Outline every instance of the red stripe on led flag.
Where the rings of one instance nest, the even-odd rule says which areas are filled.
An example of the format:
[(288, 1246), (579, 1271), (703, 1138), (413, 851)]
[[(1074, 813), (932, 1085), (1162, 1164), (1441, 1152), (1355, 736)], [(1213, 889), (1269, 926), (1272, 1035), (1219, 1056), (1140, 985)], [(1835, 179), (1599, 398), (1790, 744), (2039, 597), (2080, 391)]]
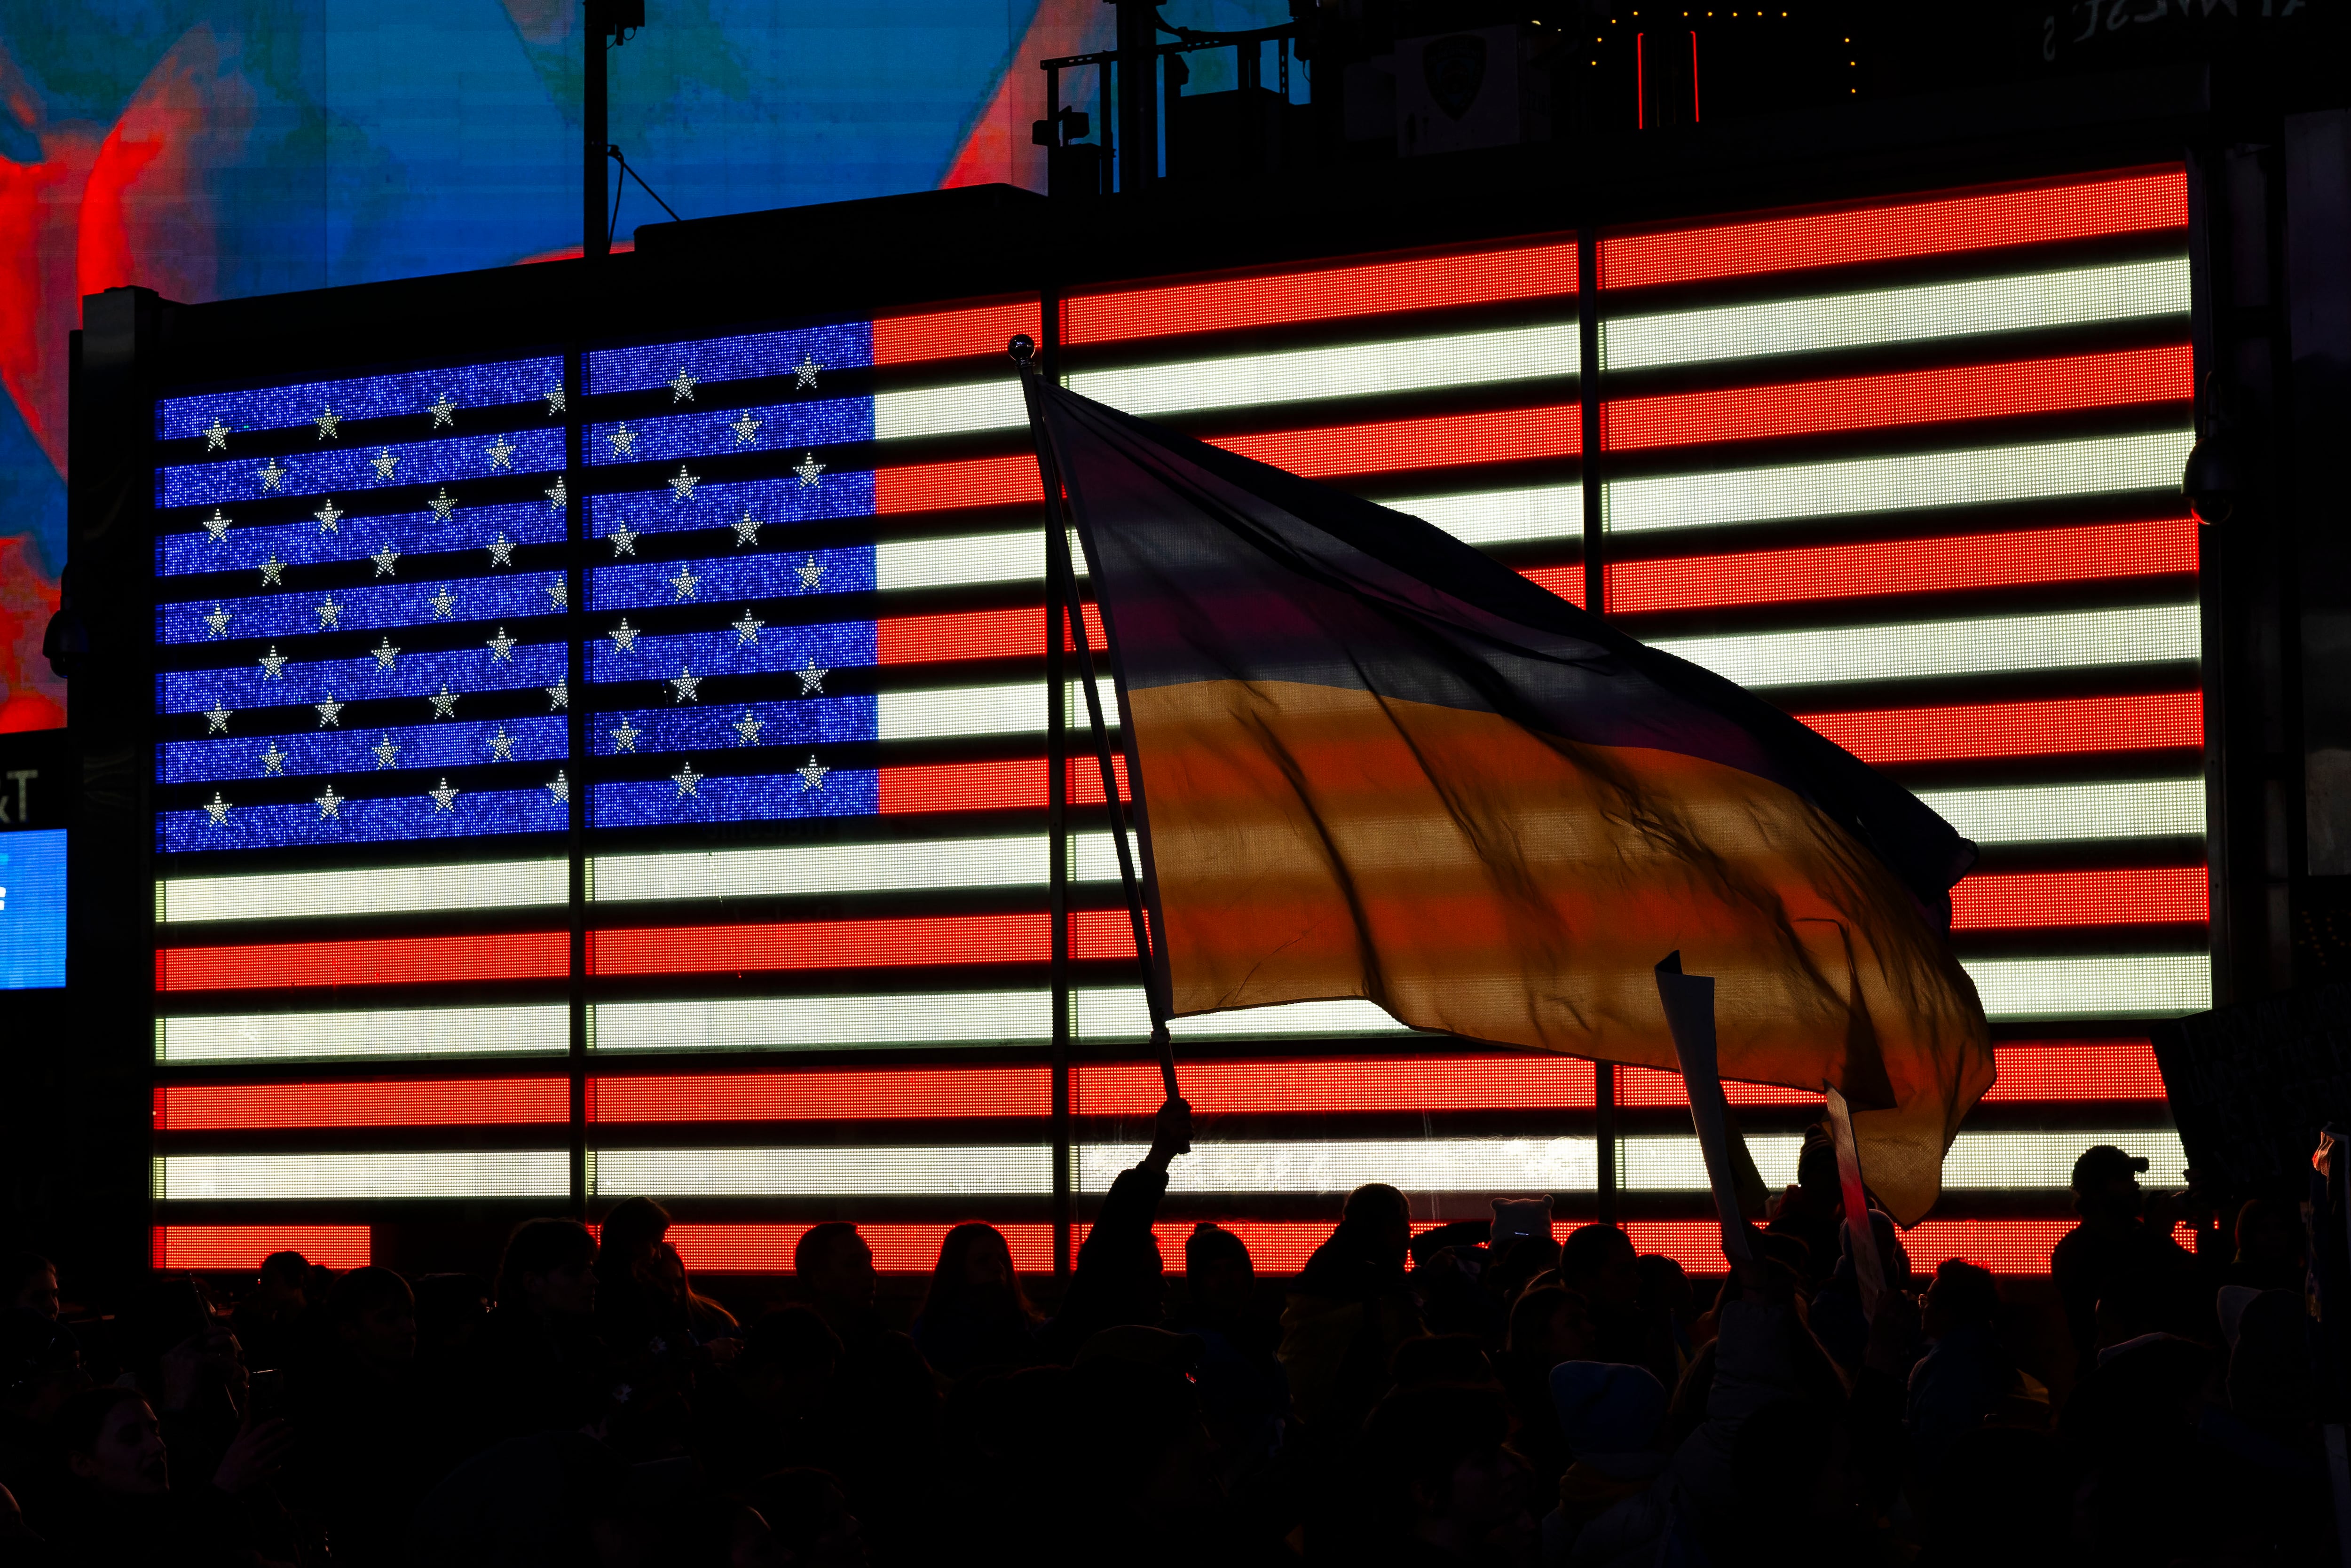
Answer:
[(1599, 251), (1604, 287), (1624, 288), (2186, 227), (2188, 220), (2186, 180), (2182, 171), (2170, 170), (2029, 189), (1988, 193), (1604, 238)]
[[(2077, 1221), (2066, 1219), (1929, 1219), (1899, 1236), (1915, 1277), (1929, 1274), (1942, 1261), (1955, 1257), (1978, 1263), (1999, 1274), (2047, 1274), (2052, 1249)], [(1622, 1226), (1638, 1251), (1673, 1257), (1688, 1273), (1719, 1275), (1726, 1272), (1719, 1223), (1711, 1220), (1634, 1221)], [(2176, 1234), (2182, 1246), (2193, 1248), (2191, 1235), (2183, 1225)]]
[[(1431, 1056), (1186, 1061), (1181, 1069), (1186, 1096), (1199, 1114), (1335, 1114), (1507, 1110), (1589, 1109), (1594, 1105), (1593, 1066), (1582, 1059), (1530, 1055)], [(2150, 1048), (2143, 1040), (2126, 1047), (2090, 1042), (2021, 1042), (1995, 1048), (2001, 1082), (1987, 1099), (2084, 1102), (2164, 1097)], [(1156, 1066), (1142, 1062), (1078, 1064), (1071, 1068), (1072, 1113), (1091, 1116), (1144, 1116), (1155, 1113), (1165, 1096)], [(1625, 1108), (1685, 1107), (1687, 1103), (1678, 1073), (1620, 1065), (1616, 1070), (1615, 1103)], [(1733, 1081), (1724, 1084), (1726, 1099), (1735, 1105), (1819, 1107), (1820, 1092)]]
[(269, 1253), (283, 1250), (299, 1251), (311, 1264), (343, 1270), (368, 1266), (371, 1261), (371, 1231), (369, 1226), (211, 1226), (169, 1225), (152, 1228), (152, 1264), (160, 1270), (254, 1272)]
[[(1332, 1223), (1262, 1221), (1220, 1218), (1212, 1222), (1238, 1237), (1249, 1251), (1253, 1271), (1267, 1275), (1292, 1275), (1301, 1272), (1314, 1250), (1329, 1239), (1335, 1227)], [(1153, 1231), (1166, 1268), (1172, 1272), (1183, 1270), (1185, 1243), (1195, 1228), (1195, 1222), (1169, 1222), (1154, 1225)], [(1081, 1222), (1072, 1227), (1072, 1249), (1081, 1247), (1092, 1226)], [(1436, 1221), (1415, 1221), (1410, 1228), (1416, 1236), (1437, 1228)]]
[[(1976, 1261), (2001, 1274), (2046, 1274), (2050, 1252), (2076, 1222), (2063, 1219), (1928, 1219), (1900, 1236), (1915, 1274), (1925, 1275), (1949, 1257)], [(793, 1247), (810, 1226), (799, 1224), (676, 1224), (666, 1234), (691, 1273), (790, 1273)], [(1335, 1228), (1332, 1223), (1217, 1220), (1249, 1249), (1255, 1270), (1270, 1276), (1297, 1274)], [(1700, 1220), (1632, 1220), (1622, 1227), (1638, 1251), (1671, 1257), (1693, 1275), (1725, 1273), (1719, 1222)], [(932, 1272), (949, 1225), (860, 1225), (857, 1230), (873, 1251), (876, 1270), (893, 1275)], [(1051, 1226), (1043, 1224), (1000, 1224), (1018, 1271), (1043, 1275), (1052, 1268)], [(1154, 1236), (1171, 1271), (1180, 1270), (1191, 1222), (1155, 1224)], [(172, 1267), (256, 1269), (262, 1253), (246, 1261), (177, 1262)], [(298, 1229), (353, 1229), (364, 1234), (366, 1228), (289, 1228), (271, 1235), (295, 1235)], [(347, 1268), (366, 1260), (338, 1262), (307, 1250), (312, 1260)], [(1081, 1246), (1090, 1226), (1073, 1226), (1072, 1246)], [(1576, 1223), (1562, 1218), (1553, 1228), (1562, 1238)], [(2184, 1224), (2174, 1234), (2183, 1246), (2193, 1246)], [(1415, 1235), (1435, 1228), (1434, 1222), (1415, 1222)], [(246, 1228), (171, 1227), (169, 1230)], [(218, 1255), (244, 1259), (242, 1249)]]
[[(931, 965), (1049, 962), (1050, 956), (1050, 915), (1035, 914), (619, 929), (588, 933), (589, 971), (600, 975), (649, 975), (872, 967)], [(1080, 958), (1132, 957), (1134, 948), (1125, 911), (1078, 911), (1071, 915), (1071, 952)]]
[(906, 1118), (1042, 1117), (1052, 1113), (1050, 1072), (1042, 1066), (920, 1071), (847, 1070), (724, 1074), (602, 1077), (590, 1081), (590, 1120), (602, 1124), (743, 1121), (857, 1120)]
[(1796, 715), (1798, 720), (1873, 765), (2005, 757), (2078, 754), (2199, 747), (2204, 739), (2200, 693), (2188, 692)]
[[(1043, 605), (1016, 609), (885, 618), (876, 621), (876, 658), (882, 665), (1042, 655), (1047, 643)], [(1098, 607), (1087, 604), (1084, 611), (1091, 646), (1098, 652), (1107, 645)], [(1064, 648), (1075, 648), (1064, 627)]]
[(1997, 1081), (1983, 1097), (1986, 1103), (2160, 1101), (2168, 1097), (2150, 1041), (2143, 1039), (2100, 1041), (2013, 1041), (1995, 1046)]
[[(1928, 1220), (1901, 1235), (1915, 1274), (1928, 1274), (1944, 1259), (1957, 1257), (1979, 1262), (1999, 1273), (2046, 1274), (2050, 1251), (2076, 1221), (2056, 1220)], [(1635, 1220), (1621, 1227), (1638, 1251), (1671, 1257), (1690, 1274), (1719, 1275), (1726, 1272), (1719, 1222), (1712, 1220)], [(1312, 1252), (1333, 1233), (1333, 1224), (1219, 1219), (1214, 1222), (1238, 1236), (1249, 1249), (1255, 1271), (1270, 1276), (1301, 1273)], [(1184, 1245), (1194, 1227), (1186, 1222), (1155, 1225), (1154, 1234), (1170, 1271), (1182, 1269)], [(1563, 1217), (1554, 1223), (1554, 1234), (1562, 1239), (1580, 1223)], [(1436, 1228), (1432, 1222), (1415, 1222), (1416, 1236)], [(2193, 1245), (2184, 1226), (2177, 1235), (2183, 1246)], [(1074, 1241), (1080, 1245), (1089, 1227), (1076, 1226)]]
[[(1618, 614), (1743, 605), (2189, 574), (2197, 570), (2195, 524), (2182, 517), (1988, 534), (1743, 552), (1610, 563), (1607, 570), (1607, 609)], [(1549, 588), (1552, 584), (1535, 571), (1528, 574)]]
[[(1048, 768), (1043, 758), (986, 762), (887, 767), (879, 770), (881, 814), (1040, 808), (1048, 806)], [(1066, 800), (1072, 805), (1100, 805), (1104, 801), (1098, 764), (1089, 758), (1070, 760)], [(1123, 800), (1130, 799), (1124, 757), (1113, 754), (1113, 768)]]
[(1573, 456), (1580, 453), (1580, 415), (1577, 403), (1218, 437), (1213, 445), (1308, 477), (1426, 469)]
[(1606, 401), (1604, 406), (1604, 445), (1611, 450), (1635, 450), (2125, 405), (2190, 398), (2194, 390), (2191, 350), (2183, 344), (2105, 353)]
[(558, 932), (477, 936), (418, 937), (162, 949), (155, 954), (157, 988), (164, 991), (326, 987), (560, 977), (569, 974), (569, 938)]
[[(811, 1226), (799, 1224), (673, 1224), (664, 1235), (690, 1273), (791, 1273), (793, 1247)], [(950, 1226), (859, 1224), (858, 1232), (872, 1249), (876, 1270), (886, 1274), (932, 1273)], [(1016, 1270), (1026, 1273), (1049, 1274), (1053, 1269), (1052, 1227), (1046, 1224), (1008, 1224), (996, 1227), (1005, 1235)]]
[(874, 475), (876, 513), (886, 515), (1024, 503), (1042, 506), (1043, 495), (1037, 461), (1032, 453), (878, 469)]
[[(1621, 1107), (1686, 1107), (1687, 1103), (1684, 1082), (1677, 1072), (1631, 1066), (1619, 1066), (1616, 1075), (1615, 1103)], [(1735, 1106), (1819, 1106), (1823, 1103), (1819, 1090), (1798, 1090), (1782, 1086), (1725, 1081), (1722, 1085), (1727, 1103)]]
[(1071, 296), (1062, 304), (1065, 343), (1091, 343), (1332, 319), (1379, 313), (1463, 306), (1573, 294), (1577, 288), (1575, 244), (1568, 242), (1468, 253)]
[(1022, 332), (1041, 340), (1041, 312), (1039, 301), (1032, 298), (1006, 302), (874, 319), (872, 327), (872, 362), (877, 366), (984, 354), (1002, 356), (1012, 335)]
[(1970, 930), (2153, 924), (2200, 924), (2209, 920), (2209, 874), (2203, 867), (2166, 867), (1971, 875), (1952, 888), (1953, 929)]
[[(1525, 1056), (1424, 1057), (1184, 1062), (1181, 1073), (1186, 1098), (1198, 1114), (1562, 1108), (1589, 1108), (1593, 1103), (1593, 1071), (1591, 1062), (1569, 1057)], [(1128, 1062), (1071, 1066), (1071, 1108), (1085, 1115), (1147, 1115), (1155, 1112), (1165, 1097), (1155, 1064)]]
[(535, 1124), (567, 1122), (569, 1114), (569, 1084), (560, 1077), (248, 1084), (184, 1084), (156, 1087), (154, 1097), (154, 1126), (160, 1131)]
[(1562, 566), (1521, 569), (1521, 576), (1582, 609), (1585, 604), (1585, 574), (1583, 565), (1579, 562)]

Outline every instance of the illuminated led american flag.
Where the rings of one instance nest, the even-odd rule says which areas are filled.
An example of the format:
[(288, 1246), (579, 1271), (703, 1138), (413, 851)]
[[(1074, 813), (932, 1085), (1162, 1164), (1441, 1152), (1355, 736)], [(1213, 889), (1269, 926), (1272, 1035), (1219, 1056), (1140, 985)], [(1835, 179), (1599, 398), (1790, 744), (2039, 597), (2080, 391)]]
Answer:
[[(1070, 1111), (1055, 1120), (1040, 511), (1006, 338), (1040, 326), (1034, 298), (587, 351), (559, 408), (559, 359), (170, 400), (162, 405), (166, 736), (160, 768), (159, 1251), (179, 1262), (249, 1263), (290, 1225), (346, 1257), (368, 1255), (371, 1227), (662, 1197), (697, 1269), (778, 1269), (814, 1219), (862, 1219), (885, 1268), (925, 1269), (955, 1219), (998, 1221), (1025, 1269), (1052, 1266), (1057, 1150), (1079, 1213), (1132, 1158), (1158, 1095), (1093, 769), (1073, 768)], [(1599, 382), (1606, 612), (1631, 629), (1758, 688), (1909, 782), (1988, 852), (1956, 899), (1960, 949), (1997, 1024), (2001, 1082), (1951, 1151), (1946, 1201), (1911, 1251), (2044, 1268), (2073, 1155), (2100, 1140), (2180, 1166), (2140, 1020), (2206, 1005), (2194, 541), (2176, 490), (2189, 434), (2184, 181), (2166, 170), (1602, 238), (1601, 368), (1581, 375), (1577, 246), (1562, 237), (1100, 288), (1058, 300), (1062, 371), (1077, 390), (1428, 517), (1580, 602), (1584, 596), (1583, 387)], [(1297, 1267), (1356, 1182), (1395, 1181), (1428, 1221), (1481, 1214), (1490, 1195), (1552, 1191), (1572, 1217), (1596, 1183), (1590, 1066), (1412, 1038), (1365, 1003), (1332, 1002), (1179, 1022), (1176, 1041), (1205, 1136), (1175, 1174), (1167, 1240), (1204, 1216), (1240, 1228), (1269, 1269)], [(1618, 1181), (1636, 1239), (1702, 1264), (1712, 1256), (1700, 1168), (1671, 1079), (1620, 1074)], [(1813, 1102), (1785, 1090), (1738, 1089), (1760, 1165), (1784, 1181)], [(348, 677), (343, 720), (396, 758), (319, 749), (316, 702)], [(368, 839), (316, 816), (326, 777)], [(408, 464), (319, 472), (319, 450)], [(320, 548), (298, 519), (335, 507), (347, 514)], [(456, 455), (429, 475), (407, 441)], [(282, 776), (232, 747), (285, 750)], [(322, 586), (345, 618), (314, 626)]]

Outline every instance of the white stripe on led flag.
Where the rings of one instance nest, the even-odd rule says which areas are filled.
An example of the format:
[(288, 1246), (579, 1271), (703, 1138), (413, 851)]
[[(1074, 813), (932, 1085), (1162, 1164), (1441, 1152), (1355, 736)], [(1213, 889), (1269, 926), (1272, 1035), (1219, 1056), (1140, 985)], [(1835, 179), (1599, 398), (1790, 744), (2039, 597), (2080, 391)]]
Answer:
[(1571, 484), (1468, 493), (1379, 498), (1379, 505), (1418, 517), (1476, 547), (1582, 538), (1582, 486)]
[(1045, 543), (1041, 528), (1021, 531), (881, 542), (875, 546), (876, 589), (890, 591), (1007, 581), (1043, 580)]
[[(1171, 1019), (1170, 1033), (1176, 1040), (1325, 1035), (1406, 1034), (1414, 1032), (1371, 1001), (1359, 998), (1340, 998), (1227, 1010)], [(1144, 1039), (1149, 1033), (1148, 1009), (1141, 988), (1081, 989), (1073, 994), (1073, 1030), (1081, 1039)]]
[(1963, 958), (1961, 962), (1975, 985), (1988, 1019), (2005, 1020), (2171, 1016), (2207, 1010), (2212, 1006), (2210, 959), (2201, 953), (2166, 953), (2000, 959)]
[(559, 858), (338, 871), (169, 878), (157, 882), (157, 920), (166, 924), (343, 916), (465, 909), (507, 908), (564, 904), (568, 894), (566, 865)]
[(883, 741), (1042, 731), (1047, 725), (1046, 688), (1042, 683), (890, 691), (878, 694), (877, 737)]
[(1017, 378), (1007, 374), (981, 381), (875, 393), (872, 397), (875, 437), (885, 440), (967, 433), (1026, 426), (1027, 419), (1024, 398)]
[(1147, 417), (1193, 410), (1257, 406), (1436, 388), (1575, 376), (1580, 361), (1579, 328), (1572, 322), (1160, 363), (1082, 372), (1064, 378), (1070, 389), (1132, 414)]
[(1049, 1036), (1050, 994), (1043, 989), (953, 993), (822, 996), (597, 1003), (591, 1008), (590, 1040), (598, 1052), (818, 1049), (846, 1045), (954, 1045), (1040, 1040)]
[[(596, 1004), (591, 1009), (591, 1045), (598, 1052), (811, 1049), (873, 1045), (951, 1045), (1043, 1040), (1050, 1036), (1050, 994), (1041, 988), (937, 994), (909, 993), (747, 998), (736, 998)], [(1179, 1040), (1408, 1032), (1367, 1001), (1327, 1001), (1280, 1005), (1174, 1020), (1170, 1031)], [(1148, 1021), (1139, 990), (1106, 988), (1078, 990), (1073, 998), (1073, 1027), (1081, 1039), (1138, 1040), (1148, 1034)]]
[(167, 1201), (444, 1198), (562, 1198), (570, 1192), (569, 1152), (557, 1149), (512, 1151), (437, 1151), (202, 1155), (175, 1155), (160, 1158), (159, 1197)]
[(1041, 1195), (1052, 1191), (1050, 1146), (1044, 1145), (599, 1149), (593, 1156), (595, 1191), (602, 1195), (678, 1197), (801, 1197), (948, 1194), (975, 1196)]
[(2167, 491), (2176, 499), (2180, 472), (2195, 437), (2186, 429), (2139, 434), (1690, 473), (1611, 482), (1605, 486), (1606, 525), (1611, 532), (1636, 532), (1997, 504), (2124, 491)]
[(1943, 1158), (1943, 1186), (1960, 1189), (2065, 1188), (2071, 1185), (2073, 1163), (2084, 1150), (2103, 1143), (2149, 1161), (2148, 1182), (2174, 1186), (2184, 1181), (2187, 1157), (2178, 1132), (2168, 1129), (2089, 1129), (2059, 1133), (1959, 1133)]
[(1610, 319), (1602, 323), (1602, 364), (1614, 371), (1688, 362), (1752, 358), (2170, 316), (2185, 319), (2190, 309), (2189, 262), (2180, 257), (2053, 272), (2044, 272)]
[[(589, 872), (590, 897), (601, 903), (758, 897), (1043, 885), (1048, 879), (1050, 843), (1044, 835), (799, 845), (789, 848), (592, 857)], [(1072, 834), (1071, 875), (1081, 882), (1113, 881), (1121, 875), (1108, 832)]]
[(2087, 841), (2149, 837), (2203, 837), (2207, 798), (2202, 779), (2171, 779), (2117, 782), (1920, 790), (1917, 797), (1952, 825), (1962, 836), (1988, 844)]
[[(1369, 1182), (1389, 1183), (1410, 1192), (1549, 1192), (1590, 1190), (1596, 1183), (1594, 1143), (1587, 1137), (1510, 1139), (1343, 1139), (1303, 1141), (1199, 1142), (1169, 1166), (1169, 1193), (1343, 1193)], [(1143, 1157), (1144, 1145), (1081, 1145), (1078, 1150), (1080, 1191), (1106, 1192), (1118, 1175)]]
[(2200, 649), (2199, 613), (2194, 605), (2157, 605), (2109, 610), (1656, 640), (1648, 645), (1693, 662), (1748, 688), (1927, 678), (2051, 669), (2105, 667), (2199, 659)]
[(559, 1005), (295, 1012), (166, 1017), (158, 1020), (158, 1061), (167, 1062), (310, 1060), (504, 1054), (563, 1054), (569, 1048), (568, 1008)]
[[(882, 691), (877, 697), (877, 737), (884, 741), (1031, 733), (1045, 729), (1047, 715), (1046, 686), (1040, 683)], [(1105, 678), (1097, 685), (1106, 723), (1115, 727), (1123, 720), (1114, 685)], [(1091, 725), (1082, 693), (1073, 684), (1066, 695), (1067, 715), (1072, 726)]]
[[(2165, 1170), (2176, 1174), (2184, 1166), (2184, 1154), (2177, 1133), (2164, 1129), (2087, 1129), (2057, 1133), (1959, 1133), (1943, 1159), (1942, 1182), (1947, 1188), (1975, 1190), (2063, 1189), (2069, 1186), (2073, 1163), (2083, 1149), (2103, 1142), (2149, 1158), (2157, 1180)], [(1704, 1192), (1708, 1185), (1702, 1155), (1695, 1137), (1632, 1137), (1622, 1141), (1625, 1186), (1630, 1190)], [(1802, 1143), (1799, 1135), (1750, 1135), (1745, 1140), (1766, 1185), (1776, 1187), (1794, 1182)]]

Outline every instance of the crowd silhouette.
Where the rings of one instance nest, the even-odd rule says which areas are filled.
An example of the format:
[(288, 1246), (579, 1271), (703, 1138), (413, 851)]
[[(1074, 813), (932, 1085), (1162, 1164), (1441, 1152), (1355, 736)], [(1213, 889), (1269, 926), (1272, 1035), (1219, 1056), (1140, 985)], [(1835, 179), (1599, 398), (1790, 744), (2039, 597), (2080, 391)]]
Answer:
[[(2042, 1337), (1990, 1272), (1953, 1259), (1915, 1281), (1895, 1227), (1870, 1213), (1888, 1289), (1867, 1311), (1824, 1134), (1817, 1134), (1747, 1263), (1702, 1280), (1600, 1224), (1553, 1239), (1546, 1215), (1498, 1202), (1496, 1221), (1414, 1232), (1405, 1193), (1364, 1186), (1294, 1281), (1260, 1281), (1241, 1237), (1210, 1223), (1193, 1228), (1173, 1281), (1152, 1228), (1190, 1116), (1171, 1101), (1147, 1155), (1112, 1186), (1053, 1312), (1031, 1301), (1003, 1235), (984, 1223), (956, 1226), (904, 1329), (882, 1309), (872, 1253), (854, 1224), (818, 1224), (798, 1240), (788, 1301), (740, 1320), (693, 1287), (657, 1202), (629, 1198), (591, 1231), (569, 1218), (531, 1219), (511, 1232), (494, 1281), (360, 1267), (339, 1274), (279, 1252), (226, 1308), (204, 1280), (165, 1274), (101, 1314), (31, 1254), (6, 1260), (0, 1564), (590, 1565), (697, 1568), (922, 1563), (1714, 1565), (1807, 1563), (2247, 1565), (2315, 1560), (2334, 1549), (2296, 1215), (2256, 1201), (2181, 1249), (2171, 1200), (2140, 1191), (2137, 1162), (2101, 1145), (2074, 1173), (2079, 1221), (2052, 1259), (2064, 1322)], [(2063, 1368), (2030, 1370), (2032, 1343), (2062, 1345)]]

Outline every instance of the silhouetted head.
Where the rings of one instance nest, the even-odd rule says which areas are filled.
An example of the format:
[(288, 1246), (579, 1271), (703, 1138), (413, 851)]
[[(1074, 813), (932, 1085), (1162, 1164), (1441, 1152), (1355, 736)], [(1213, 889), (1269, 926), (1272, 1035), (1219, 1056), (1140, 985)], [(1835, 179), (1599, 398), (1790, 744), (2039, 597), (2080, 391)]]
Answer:
[(340, 1343), (371, 1364), (389, 1367), (413, 1360), (417, 1351), (418, 1333), (415, 1297), (404, 1279), (392, 1270), (365, 1266), (350, 1271), (338, 1280), (326, 1305), (326, 1315)]
[(853, 1224), (835, 1221), (813, 1226), (799, 1239), (794, 1250), (794, 1270), (800, 1291), (810, 1303), (829, 1316), (844, 1312), (861, 1312), (872, 1308), (879, 1284), (872, 1250)]
[(109, 1495), (162, 1494), (170, 1488), (167, 1453), (159, 1423), (146, 1399), (135, 1390), (110, 1386), (85, 1390), (65, 1402), (52, 1424), (68, 1472), (84, 1485)]
[(523, 1222), (510, 1234), (498, 1271), (497, 1298), (500, 1306), (520, 1305), (543, 1315), (587, 1315), (594, 1311), (596, 1290), (593, 1266), (598, 1244), (585, 1226), (568, 1218), (540, 1218)]

